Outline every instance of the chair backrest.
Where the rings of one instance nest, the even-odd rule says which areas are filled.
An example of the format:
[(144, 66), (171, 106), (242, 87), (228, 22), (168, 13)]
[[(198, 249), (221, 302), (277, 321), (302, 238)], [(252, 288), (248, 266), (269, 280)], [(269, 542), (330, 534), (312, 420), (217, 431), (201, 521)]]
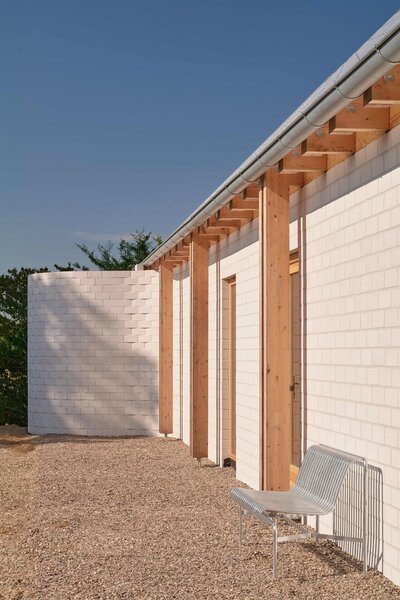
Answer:
[(363, 458), (322, 445), (314, 445), (309, 448), (301, 465), (296, 483), (292, 490), (293, 492), (302, 496), (305, 500), (309, 501), (326, 514), (334, 509), (340, 490), (350, 466), (355, 463), (360, 462), (365, 462)]

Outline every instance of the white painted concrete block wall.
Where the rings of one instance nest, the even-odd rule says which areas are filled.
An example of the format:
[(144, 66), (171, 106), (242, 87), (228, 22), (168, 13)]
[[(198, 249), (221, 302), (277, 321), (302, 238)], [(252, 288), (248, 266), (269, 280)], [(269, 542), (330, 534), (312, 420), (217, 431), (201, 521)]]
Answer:
[[(221, 463), (227, 455), (227, 413), (226, 356), (224, 362), (224, 352), (226, 352), (226, 340), (222, 315), (222, 306), (226, 292), (224, 279), (236, 275), (237, 312), (237, 477), (252, 487), (258, 487), (259, 483), (259, 340), (258, 336), (259, 320), (258, 219), (219, 244), (218, 251), (216, 245), (210, 250), (209, 291), (209, 459)], [(176, 415), (181, 385), (182, 393), (182, 403), (183, 441), (188, 445), (190, 441), (190, 282), (188, 265), (181, 270), (175, 268), (174, 299), (174, 328), (179, 328), (178, 278), (181, 278), (182, 292), (182, 314), (180, 343), (182, 347), (182, 380), (179, 382), (177, 365), (174, 365), (174, 415)], [(178, 418), (174, 418), (174, 434), (178, 435)], [(178, 348), (174, 348), (174, 359), (179, 360)]]
[[(307, 432), (307, 444), (324, 443), (365, 456), (383, 470), (384, 490), (384, 574), (400, 585), (400, 167), (400, 128), (396, 128), (345, 162), (328, 172), (324, 181), (323, 177), (302, 190), (305, 216), (301, 224), (306, 234), (302, 246), (303, 285), (306, 290), (306, 336), (303, 360), (306, 366)], [(292, 224), (293, 238), (297, 226)]]
[(182, 292), (183, 296), (182, 309), (183, 313), (182, 318), (182, 354), (183, 358), (182, 375), (183, 403), (183, 440), (186, 444), (190, 445), (190, 280), (189, 265), (186, 264), (182, 273)]
[(182, 296), (182, 286), (181, 269), (179, 268), (174, 272), (173, 287), (173, 436), (177, 438), (182, 438), (182, 401), (181, 378), (182, 367), (181, 366), (181, 338), (182, 334), (181, 330), (182, 326), (181, 310)]
[[(259, 487), (259, 287), (259, 263), (258, 218), (232, 234), (218, 245), (214, 245), (210, 251), (209, 289), (209, 458), (215, 461), (226, 459), (228, 447), (228, 391), (227, 378), (228, 374), (227, 339), (227, 279), (236, 276), (236, 282), (236, 477), (255, 489)], [(221, 429), (220, 437), (216, 434), (218, 423)]]
[(29, 432), (34, 433), (66, 433), (86, 435), (158, 435), (158, 275), (155, 271), (94, 272), (53, 273), (32, 275), (29, 279), (28, 305), (29, 327), (28, 358), (29, 374)]

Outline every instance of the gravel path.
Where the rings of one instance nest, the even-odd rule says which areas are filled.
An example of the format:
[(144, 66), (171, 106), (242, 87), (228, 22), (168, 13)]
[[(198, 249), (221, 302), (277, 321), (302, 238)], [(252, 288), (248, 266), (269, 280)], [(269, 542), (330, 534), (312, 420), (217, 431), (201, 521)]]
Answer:
[(318, 548), (311, 543), (281, 545), (279, 555), (279, 577), (274, 583), (271, 578), (271, 552), (269, 529), (252, 519), (245, 520), (245, 544), (240, 551), (237, 544), (237, 512), (228, 495), (230, 487), (236, 485), (233, 470), (216, 468), (209, 464), (199, 468), (190, 460), (187, 448), (179, 441), (159, 439), (111, 439), (52, 436), (33, 437), (4, 431), (0, 441), (1, 504), (0, 529), (3, 538), (0, 547), (0, 599), (14, 600), (175, 599), (285, 599), (289, 598), (320, 599), (375, 599), (400, 598), (400, 590), (377, 572), (362, 578), (358, 565), (329, 543), (321, 543)]

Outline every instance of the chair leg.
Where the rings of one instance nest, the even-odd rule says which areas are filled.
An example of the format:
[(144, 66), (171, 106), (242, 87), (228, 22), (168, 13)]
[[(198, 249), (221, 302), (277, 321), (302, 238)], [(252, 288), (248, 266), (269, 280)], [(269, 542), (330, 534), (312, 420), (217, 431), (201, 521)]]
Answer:
[(368, 469), (368, 465), (367, 461), (364, 461), (363, 478), (363, 496), (362, 525), (363, 536), (362, 543), (363, 569), (364, 576), (368, 570), (367, 553), (367, 541), (368, 531), (367, 527), (368, 523), (368, 490), (367, 483)]
[(242, 543), (242, 538), (243, 520), (243, 510), (241, 506), (239, 504), (239, 526), (238, 530), (239, 534), (239, 545), (243, 544)]
[[(316, 515), (316, 533), (319, 534), (320, 528), (320, 524), (319, 515)], [(316, 543), (318, 544), (320, 540), (317, 534), (316, 539)]]
[(273, 567), (272, 569), (273, 573), (273, 577), (275, 578), (277, 574), (277, 543), (278, 545), (277, 539), (278, 529), (277, 520), (273, 518), (272, 527), (272, 534), (273, 538), (272, 543), (272, 555)]

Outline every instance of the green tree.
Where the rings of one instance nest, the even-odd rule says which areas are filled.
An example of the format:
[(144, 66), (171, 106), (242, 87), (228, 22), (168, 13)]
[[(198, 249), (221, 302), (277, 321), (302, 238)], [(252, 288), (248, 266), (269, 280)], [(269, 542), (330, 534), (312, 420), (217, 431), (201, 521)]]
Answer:
[(27, 415), (27, 297), (28, 275), (35, 273), (48, 272), (48, 268), (33, 269), (25, 268), (18, 269), (9, 269), (7, 274), (0, 275), (0, 424), (11, 423), (22, 425), (26, 425)]
[(80, 265), (78, 262), (73, 262), (75, 263), (68, 262), (66, 266), (58, 265), (59, 264), (54, 264), (55, 269), (60, 272), (81, 271), (88, 271), (89, 269), (88, 267)]
[[(132, 240), (127, 240), (121, 239), (116, 247), (117, 254), (114, 256), (114, 243), (110, 241), (105, 244), (98, 244), (96, 250), (90, 250), (86, 244), (76, 244), (79, 249), (86, 255), (90, 262), (101, 270), (130, 270), (143, 261), (156, 247), (162, 243), (160, 236), (153, 235), (151, 232), (147, 233), (142, 230), (135, 233), (131, 233)], [(77, 262), (72, 267), (80, 266)]]
[[(132, 240), (127, 240), (121, 239), (116, 247), (111, 240), (104, 244), (98, 244), (95, 250), (89, 249), (87, 245), (83, 243), (76, 245), (87, 257), (92, 264), (100, 270), (130, 270), (143, 261), (156, 247), (162, 243), (161, 237), (157, 235), (153, 235), (151, 232), (147, 233), (142, 230), (135, 233), (131, 233)], [(66, 266), (55, 264), (54, 267), (59, 271), (72, 271), (89, 270), (89, 268), (77, 262), (72, 263), (68, 262)]]
[[(25, 268), (17, 269), (9, 269), (6, 274), (0, 275), (0, 424), (11, 423), (19, 425), (27, 425), (27, 302), (28, 276), (35, 273), (50, 272), (46, 267), (38, 269)], [(89, 259), (91, 263), (101, 270), (129, 270), (146, 258), (151, 251), (161, 243), (161, 237), (140, 231), (132, 234), (132, 240), (121, 240), (116, 247), (116, 255), (114, 255), (114, 245), (111, 241), (104, 245), (98, 243), (97, 250), (92, 251), (84, 244), (76, 244)], [(54, 264), (55, 270), (62, 271), (90, 270), (77, 262), (68, 262), (66, 266)]]

